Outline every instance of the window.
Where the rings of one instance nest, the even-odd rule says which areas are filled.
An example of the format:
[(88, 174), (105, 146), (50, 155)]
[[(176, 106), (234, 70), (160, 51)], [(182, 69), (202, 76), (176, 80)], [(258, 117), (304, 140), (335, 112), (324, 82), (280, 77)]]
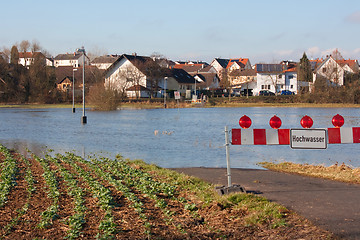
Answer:
[(326, 72), (326, 68), (325, 66), (322, 70), (323, 74), (324, 73)]
[(293, 79), (293, 75), (289, 75), (288, 77), (289, 79)]
[(282, 78), (282, 74), (281, 74), (277, 76), (279, 77), (277, 78)]
[(261, 89), (265, 89), (265, 86), (263, 85), (261, 85)]
[(290, 85), (290, 88), (293, 89), (293, 85)]
[(267, 85), (268, 88), (266, 89), (270, 89), (270, 85)]

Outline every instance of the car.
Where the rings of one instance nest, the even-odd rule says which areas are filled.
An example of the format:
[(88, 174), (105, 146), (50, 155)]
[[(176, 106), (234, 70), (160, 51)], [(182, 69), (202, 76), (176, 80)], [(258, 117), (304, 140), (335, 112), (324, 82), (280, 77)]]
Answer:
[(242, 95), (240, 96), (253, 96), (253, 94), (252, 89), (245, 89), (241, 90), (240, 94)]
[(294, 95), (295, 93), (289, 90), (282, 90), (281, 93), (281, 95)]
[(272, 96), (276, 94), (268, 90), (262, 90), (259, 92), (259, 96)]

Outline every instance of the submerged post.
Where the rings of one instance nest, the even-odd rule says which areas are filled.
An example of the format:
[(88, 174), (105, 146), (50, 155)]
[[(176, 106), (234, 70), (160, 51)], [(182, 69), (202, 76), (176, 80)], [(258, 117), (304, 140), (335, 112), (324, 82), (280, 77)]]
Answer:
[(231, 179), (231, 174), (230, 163), (229, 146), (230, 145), (229, 136), (228, 126), (225, 126), (225, 142), (226, 154), (227, 170), (228, 186), (228, 188), (232, 186)]

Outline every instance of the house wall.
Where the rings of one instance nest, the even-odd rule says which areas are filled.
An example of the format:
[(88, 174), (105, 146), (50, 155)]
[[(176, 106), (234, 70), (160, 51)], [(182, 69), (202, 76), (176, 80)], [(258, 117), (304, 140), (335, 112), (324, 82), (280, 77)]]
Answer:
[(18, 63), (24, 66), (28, 66), (31, 65), (32, 61), (32, 58), (19, 58)]
[(316, 74), (313, 76), (315, 77), (313, 81), (314, 83), (316, 80), (317, 76), (322, 76), (329, 80), (331, 82), (340, 86), (342, 86), (344, 83), (344, 69), (338, 64), (336, 62), (332, 57), (329, 57), (323, 64), (319, 66), (320, 67), (316, 70)]
[(285, 90), (285, 77), (283, 73), (257, 73), (256, 80), (257, 78), (257, 86), (253, 91), (254, 95), (258, 95), (261, 90), (268, 90), (274, 93), (280, 92), (281, 90)]
[(297, 73), (295, 72), (285, 72), (285, 88), (281, 90), (289, 90), (295, 93), (296, 95), (298, 92), (298, 88)]
[(66, 91), (66, 90), (71, 88), (72, 87), (72, 83), (67, 77), (65, 80), (58, 84), (57, 85), (57, 89), (61, 91)]
[(99, 69), (101, 69), (105, 70), (109, 68), (112, 64), (113, 63), (92, 63), (91, 65), (95, 66)]
[[(56, 67), (63, 66), (67, 66), (78, 67), (83, 66), (83, 57), (82, 55), (77, 59), (73, 59), (57, 60), (55, 58), (54, 62), (54, 66)], [(85, 56), (85, 64), (88, 64), (88, 60)]]
[(55, 67), (64, 66), (71, 66), (75, 68), (75, 67), (79, 67), (80, 66), (79, 59), (77, 60), (54, 60), (54, 65)]
[(213, 63), (212, 61), (211, 65), (216, 71), (219, 75), (220, 76), (221, 71), (222, 73), (223, 68), (217, 61), (213, 60)]
[(166, 88), (168, 90), (172, 90), (179, 91), (179, 84), (173, 77), (169, 77), (166, 79), (166, 83), (165, 84), (165, 79), (163, 79), (160, 81), (159, 82), (159, 87), (163, 88), (164, 89)]
[(133, 82), (127, 82), (125, 76), (127, 71), (132, 71), (136, 72), (135, 74), (139, 76), (139, 85), (146, 87), (146, 76), (139, 71), (131, 62), (124, 58), (121, 61), (117, 62), (115, 66), (106, 74), (105, 79), (105, 86), (111, 86), (120, 91), (124, 90), (133, 86), (137, 84)]
[(247, 82), (256, 82), (256, 76), (234, 76), (236, 77), (230, 76), (229, 78), (231, 82), (231, 85), (234, 86), (241, 85)]

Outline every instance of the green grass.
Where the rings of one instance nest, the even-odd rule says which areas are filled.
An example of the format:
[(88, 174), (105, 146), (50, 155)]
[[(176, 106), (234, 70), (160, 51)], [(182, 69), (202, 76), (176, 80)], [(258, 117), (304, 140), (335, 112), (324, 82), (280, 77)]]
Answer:
[[(286, 225), (285, 218), (288, 211), (286, 208), (276, 203), (268, 201), (267, 199), (250, 194), (240, 193), (236, 193), (220, 196), (215, 191), (215, 186), (198, 178), (190, 176), (167, 169), (161, 168), (152, 164), (150, 165), (145, 163), (141, 160), (133, 160), (128, 162), (136, 167), (139, 167), (148, 172), (162, 179), (170, 184), (177, 186), (181, 191), (187, 193), (188, 196), (195, 196), (200, 203), (201, 207), (205, 207), (211, 204), (216, 204), (225, 209), (231, 209), (240, 211), (245, 213), (245, 222), (249, 225), (260, 225), (267, 224), (273, 228)], [(191, 199), (195, 201), (197, 199)]]

